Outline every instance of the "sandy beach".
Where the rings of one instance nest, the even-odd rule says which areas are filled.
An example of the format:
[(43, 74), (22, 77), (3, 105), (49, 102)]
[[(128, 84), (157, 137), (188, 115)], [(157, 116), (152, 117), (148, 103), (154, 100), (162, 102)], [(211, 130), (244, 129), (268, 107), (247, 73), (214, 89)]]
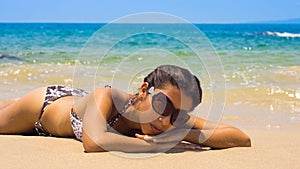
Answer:
[(84, 153), (82, 144), (76, 140), (60, 138), (31, 136), (16, 136), (0, 135), (0, 151), (1, 155), (0, 160), (1, 168), (41, 168), (45, 169), (50, 168), (70, 168), (74, 169), (79, 168), (137, 168), (141, 169), (146, 168), (187, 168), (191, 169), (196, 168), (261, 168), (280, 168), (284, 169), (289, 168), (293, 169), (300, 168), (299, 160), (300, 152), (300, 140), (299, 129), (249, 129), (244, 131), (250, 135), (252, 139), (252, 148), (234, 148), (218, 150), (206, 150), (194, 152), (192, 151), (172, 151), (160, 154), (146, 154), (147, 158), (131, 158), (123, 156), (141, 156), (138, 154), (123, 154), (121, 156), (111, 152), (99, 153)]

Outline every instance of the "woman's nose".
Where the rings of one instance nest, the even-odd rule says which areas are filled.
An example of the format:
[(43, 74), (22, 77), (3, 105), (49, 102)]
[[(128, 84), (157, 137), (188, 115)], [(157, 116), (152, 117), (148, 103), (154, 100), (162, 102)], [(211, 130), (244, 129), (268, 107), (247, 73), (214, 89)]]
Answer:
[(162, 122), (163, 125), (169, 125), (170, 124), (170, 120), (171, 116), (170, 115), (168, 116), (161, 116), (157, 119)]

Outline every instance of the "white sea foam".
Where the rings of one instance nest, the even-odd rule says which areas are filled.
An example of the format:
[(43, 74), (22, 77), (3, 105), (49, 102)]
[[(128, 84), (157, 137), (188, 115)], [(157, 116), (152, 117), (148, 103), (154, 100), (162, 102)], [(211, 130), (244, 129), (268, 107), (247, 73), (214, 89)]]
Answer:
[(283, 37), (288, 38), (299, 38), (300, 36), (300, 34), (286, 32), (280, 33), (282, 32), (274, 32), (266, 31), (268, 32), (264, 32), (263, 34), (269, 36)]

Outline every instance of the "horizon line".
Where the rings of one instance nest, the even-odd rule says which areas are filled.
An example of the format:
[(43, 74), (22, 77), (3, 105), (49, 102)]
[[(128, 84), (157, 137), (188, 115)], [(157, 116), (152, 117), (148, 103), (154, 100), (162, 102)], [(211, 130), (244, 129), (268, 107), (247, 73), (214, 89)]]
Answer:
[[(190, 24), (234, 24), (268, 24), (277, 23), (282, 24), (286, 23), (288, 24), (290, 20), (290, 23), (294, 23), (299, 24), (300, 22), (300, 18), (288, 18), (290, 19), (274, 20), (255, 21), (243, 21), (225, 22), (215, 22), (205, 21), (201, 22), (197, 21), (191, 22), (168, 22), (145, 22), (141, 21), (133, 22), (115, 22), (109, 21), (111, 22), (99, 21), (0, 21), (0, 23), (81, 23), (85, 24), (89, 23), (94, 24), (107, 24), (111, 23), (130, 24)], [(295, 22), (292, 21), (297, 21)]]

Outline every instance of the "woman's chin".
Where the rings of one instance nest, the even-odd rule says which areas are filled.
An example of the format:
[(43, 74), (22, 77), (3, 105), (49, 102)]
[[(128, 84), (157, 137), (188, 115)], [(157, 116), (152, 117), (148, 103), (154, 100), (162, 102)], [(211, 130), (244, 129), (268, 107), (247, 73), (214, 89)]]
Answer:
[(156, 129), (152, 127), (150, 123), (146, 124), (143, 124), (141, 127), (141, 131), (142, 129), (143, 134), (150, 135), (155, 135), (159, 134), (159, 132), (155, 130)]

